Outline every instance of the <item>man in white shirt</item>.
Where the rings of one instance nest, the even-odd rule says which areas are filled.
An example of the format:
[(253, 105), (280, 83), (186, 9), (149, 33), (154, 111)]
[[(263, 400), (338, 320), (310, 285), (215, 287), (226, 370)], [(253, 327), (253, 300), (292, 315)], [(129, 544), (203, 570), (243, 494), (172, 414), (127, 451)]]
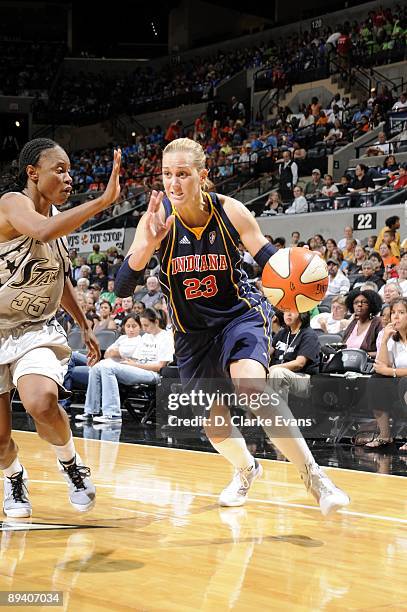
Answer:
[(392, 110), (395, 111), (400, 111), (407, 110), (407, 96), (406, 92), (403, 92), (400, 96), (399, 100), (393, 105)]
[(294, 200), (290, 207), (286, 209), (285, 214), (295, 214), (308, 212), (308, 203), (304, 195), (303, 187), (297, 186), (294, 189)]
[(349, 292), (350, 286), (350, 281), (343, 273), (339, 268), (339, 263), (335, 258), (330, 258), (327, 260), (328, 272), (329, 275), (328, 280), (328, 287), (326, 297), (330, 296), (339, 295), (345, 295)]
[[(344, 238), (340, 239), (338, 243), (337, 247), (343, 251), (345, 249), (347, 241), (351, 239), (354, 239), (353, 234), (353, 230), (351, 226), (346, 226), (344, 229)], [(360, 244), (360, 240), (356, 239), (357, 244)]]

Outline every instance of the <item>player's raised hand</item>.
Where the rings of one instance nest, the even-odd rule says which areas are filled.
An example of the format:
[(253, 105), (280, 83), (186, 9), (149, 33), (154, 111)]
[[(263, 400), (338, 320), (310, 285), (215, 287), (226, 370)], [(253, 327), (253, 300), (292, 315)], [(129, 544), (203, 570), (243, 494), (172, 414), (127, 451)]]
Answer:
[(120, 148), (114, 151), (114, 157), (112, 170), (106, 189), (100, 199), (103, 201), (106, 208), (116, 201), (120, 193), (120, 183), (119, 181), (120, 177), (121, 155), (121, 150)]
[(164, 192), (153, 190), (150, 199), (146, 214), (145, 215), (145, 235), (149, 243), (156, 245), (160, 243), (163, 240), (170, 230), (174, 220), (174, 215), (170, 215), (164, 222), (160, 212), (161, 204), (164, 196)]

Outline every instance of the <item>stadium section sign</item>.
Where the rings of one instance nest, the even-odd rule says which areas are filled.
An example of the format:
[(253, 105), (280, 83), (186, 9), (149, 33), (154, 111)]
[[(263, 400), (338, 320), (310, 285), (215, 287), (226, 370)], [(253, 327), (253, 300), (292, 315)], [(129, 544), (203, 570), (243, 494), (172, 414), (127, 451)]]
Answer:
[(123, 249), (125, 234), (125, 229), (114, 229), (116, 230), (97, 231), (93, 231), (70, 234), (67, 238), (68, 240), (68, 245), (70, 249), (75, 248), (80, 253), (87, 253), (92, 251), (94, 244), (100, 244), (100, 251), (105, 251), (110, 247), (116, 247), (119, 249)]

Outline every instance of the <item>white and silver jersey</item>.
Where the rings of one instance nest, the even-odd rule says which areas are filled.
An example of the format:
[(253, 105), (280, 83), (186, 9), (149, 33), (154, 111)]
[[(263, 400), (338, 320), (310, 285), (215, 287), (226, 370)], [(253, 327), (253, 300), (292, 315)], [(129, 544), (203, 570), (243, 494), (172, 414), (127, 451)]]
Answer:
[(70, 266), (66, 238), (61, 238), (45, 243), (26, 236), (19, 237), (0, 244), (0, 330), (13, 329), (47, 320), (54, 316), (60, 304), (66, 278), (69, 274)]

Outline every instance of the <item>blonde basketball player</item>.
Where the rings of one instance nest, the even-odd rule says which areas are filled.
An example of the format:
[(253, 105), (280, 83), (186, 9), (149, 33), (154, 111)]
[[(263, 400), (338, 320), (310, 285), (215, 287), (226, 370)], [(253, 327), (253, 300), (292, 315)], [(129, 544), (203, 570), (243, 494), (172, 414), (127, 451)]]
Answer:
[[(255, 383), (263, 390), (268, 371), (272, 309), (262, 294), (249, 284), (242, 268), (238, 245), (240, 240), (262, 268), (274, 252), (273, 247), (262, 234), (256, 221), (241, 203), (229, 197), (205, 191), (208, 172), (205, 166), (205, 155), (201, 145), (187, 138), (172, 141), (163, 152), (163, 181), (165, 194), (153, 191), (146, 214), (140, 222), (129, 254), (118, 273), (115, 288), (118, 295), (130, 295), (137, 280), (138, 272), (147, 265), (154, 251), (159, 248), (161, 259), (160, 282), (166, 297), (175, 332), (175, 352), (181, 379), (187, 389), (200, 389), (204, 381), (229, 378), (238, 383), (239, 391), (257, 391)], [(261, 475), (262, 467), (250, 453), (239, 430), (231, 421), (228, 406), (217, 404), (212, 406), (205, 430), (213, 447), (233, 465), (236, 471), (232, 482), (222, 491), (219, 501), (222, 506), (239, 506), (245, 503), (248, 492), (255, 479)], [(350, 503), (349, 498), (329, 480), (316, 463), (298, 427), (290, 426), (276, 427), (264, 425), (266, 433), (280, 450), (298, 469), (307, 487), (318, 501), (324, 515)], [(265, 422), (276, 416), (270, 405), (255, 413)], [(282, 400), (277, 410), (289, 423), (294, 419), (288, 407)], [(213, 427), (214, 417), (221, 417), (222, 427)]]

